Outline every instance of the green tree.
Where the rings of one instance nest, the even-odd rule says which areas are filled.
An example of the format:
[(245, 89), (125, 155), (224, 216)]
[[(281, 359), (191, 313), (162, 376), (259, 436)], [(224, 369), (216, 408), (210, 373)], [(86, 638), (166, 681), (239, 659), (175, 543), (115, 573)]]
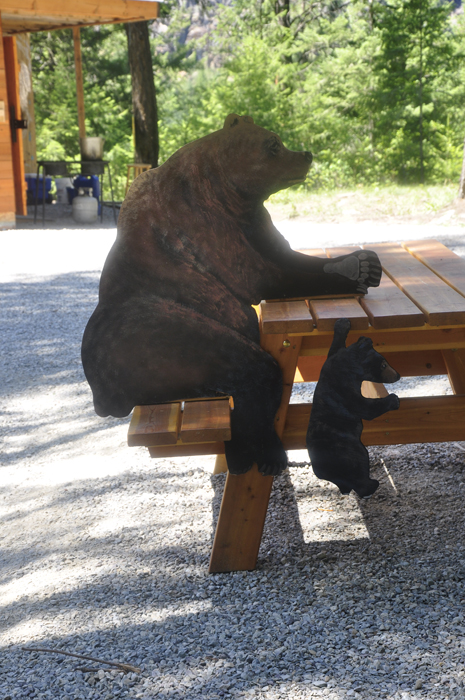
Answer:
[(377, 5), (376, 22), (381, 34), (381, 48), (374, 68), (378, 79), (377, 105), (377, 141), (386, 158), (386, 169), (404, 180), (418, 180), (423, 183), (431, 171), (433, 160), (441, 149), (438, 125), (445, 122), (445, 110), (448, 103), (447, 96), (441, 88), (448, 80), (449, 74), (453, 67), (454, 43), (450, 22), (451, 6), (435, 0), (393, 0), (388, 4)]

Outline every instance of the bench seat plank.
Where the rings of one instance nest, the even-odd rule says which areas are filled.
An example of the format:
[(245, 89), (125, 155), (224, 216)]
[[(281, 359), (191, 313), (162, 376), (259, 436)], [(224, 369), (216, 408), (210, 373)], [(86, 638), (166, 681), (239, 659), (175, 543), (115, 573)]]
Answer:
[(453, 289), (445, 283), (427, 267), (396, 243), (383, 243), (367, 246), (363, 246), (374, 250), (379, 255), (384, 271), (403, 292), (407, 296), (418, 306), (425, 315), (429, 324), (434, 326), (443, 325), (459, 325), (465, 323), (465, 299)]
[(182, 417), (182, 423), (179, 436), (182, 443), (191, 443), (214, 442), (229, 440), (231, 439), (230, 419), (230, 408), (228, 399), (223, 400), (199, 401), (186, 402)]
[[(422, 312), (394, 283), (387, 275), (383, 275), (379, 287), (370, 287), (367, 295), (360, 298), (360, 304), (366, 313), (372, 326), (376, 329), (418, 327), (425, 324), (426, 318)], [(361, 249), (354, 247), (328, 248), (327, 252), (330, 257), (337, 257)]]
[(261, 302), (260, 307), (262, 331), (269, 334), (292, 333), (306, 333), (314, 331), (313, 320), (308, 307), (304, 300), (299, 301)]
[(444, 281), (460, 294), (465, 297), (465, 260), (438, 241), (434, 240), (422, 240), (418, 241), (409, 241), (402, 243), (403, 247), (416, 258), (430, 269)]
[(165, 445), (176, 445), (179, 430), (181, 413), (181, 403), (179, 403), (139, 406), (135, 406), (128, 432), (128, 446), (134, 446)]

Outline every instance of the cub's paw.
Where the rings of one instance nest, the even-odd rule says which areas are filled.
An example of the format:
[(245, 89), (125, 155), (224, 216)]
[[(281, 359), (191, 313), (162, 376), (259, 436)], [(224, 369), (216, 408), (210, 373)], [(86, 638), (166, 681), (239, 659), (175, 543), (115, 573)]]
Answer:
[(334, 335), (342, 336), (345, 340), (349, 332), (351, 327), (351, 321), (347, 318), (340, 318), (335, 321), (334, 327)]
[(398, 396), (396, 394), (392, 393), (387, 396), (389, 402), (389, 406), (388, 410), (398, 410), (400, 405), (400, 401)]
[(355, 286), (354, 291), (365, 294), (369, 287), (374, 287), (379, 286), (382, 273), (381, 265), (378, 257), (375, 252), (367, 250), (361, 250), (331, 261), (325, 264), (323, 270), (327, 273), (333, 273), (338, 274), (354, 282)]
[(368, 478), (363, 485), (358, 485), (354, 489), (359, 497), (365, 500), (369, 499), (377, 489), (379, 486), (379, 482), (375, 479)]

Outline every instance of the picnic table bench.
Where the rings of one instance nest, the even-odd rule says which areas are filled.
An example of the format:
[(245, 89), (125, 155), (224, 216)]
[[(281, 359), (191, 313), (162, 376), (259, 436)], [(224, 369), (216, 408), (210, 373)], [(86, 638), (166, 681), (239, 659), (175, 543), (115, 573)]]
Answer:
[[(366, 446), (465, 440), (465, 260), (434, 239), (399, 243), (373, 244), (362, 246), (378, 252), (384, 272), (379, 288), (370, 288), (368, 296), (316, 297), (307, 299), (262, 301), (259, 308), (261, 344), (278, 362), (283, 372), (283, 398), (275, 419), (275, 426), (286, 450), (305, 448), (305, 440), (311, 409), (311, 403), (289, 403), (294, 382), (316, 382), (331, 344), (334, 322), (344, 316), (352, 322), (347, 344), (354, 342), (363, 334), (371, 336), (374, 346), (402, 376), (448, 375), (454, 395), (402, 398), (399, 410), (364, 423), (363, 441)], [(136, 407), (129, 431), (129, 445), (147, 445), (153, 458), (195, 454), (217, 454), (217, 472), (224, 460), (224, 440), (230, 439), (229, 415), (233, 405), (230, 396), (152, 406)], [(259, 474), (256, 465), (245, 475), (227, 475), (210, 562), (210, 573), (255, 569), (273, 478)], [(357, 248), (333, 248), (303, 251), (313, 255), (335, 257)], [(364, 382), (363, 392), (367, 396), (383, 396), (387, 394), (385, 386)]]

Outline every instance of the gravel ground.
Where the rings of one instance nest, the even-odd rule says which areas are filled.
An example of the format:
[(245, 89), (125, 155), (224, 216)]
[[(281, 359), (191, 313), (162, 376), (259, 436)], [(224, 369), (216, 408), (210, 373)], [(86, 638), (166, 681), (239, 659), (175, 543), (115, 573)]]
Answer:
[[(87, 699), (139, 698), (200, 699), (228, 698), (305, 699), (386, 698), (394, 700), (465, 698), (465, 622), (463, 617), (465, 562), (463, 511), (465, 443), (371, 448), (373, 474), (382, 484), (369, 502), (339, 495), (335, 487), (314, 477), (304, 451), (290, 452), (291, 468), (275, 481), (257, 568), (254, 572), (207, 575), (208, 560), (225, 477), (212, 475), (214, 457), (151, 460), (146, 449), (126, 447), (127, 420), (99, 419), (94, 413), (79, 359), (81, 332), (96, 302), (99, 272), (115, 230), (1, 231), (0, 280), (2, 284), (0, 345), (3, 358), (0, 387), (2, 432), (0, 606), (1, 639), (0, 698)], [(364, 227), (313, 227), (312, 241), (298, 223), (286, 228), (291, 241), (309, 246), (361, 241)], [(126, 674), (92, 662), (21, 649), (24, 645), (59, 649), (134, 664), (141, 672)], [(409, 227), (409, 239), (433, 235), (465, 254), (465, 229)], [(450, 393), (446, 378), (400, 380), (399, 395)], [(383, 238), (400, 239), (407, 232), (392, 226)], [(312, 385), (299, 387), (293, 400), (311, 396)], [(365, 241), (382, 235), (367, 226)]]

